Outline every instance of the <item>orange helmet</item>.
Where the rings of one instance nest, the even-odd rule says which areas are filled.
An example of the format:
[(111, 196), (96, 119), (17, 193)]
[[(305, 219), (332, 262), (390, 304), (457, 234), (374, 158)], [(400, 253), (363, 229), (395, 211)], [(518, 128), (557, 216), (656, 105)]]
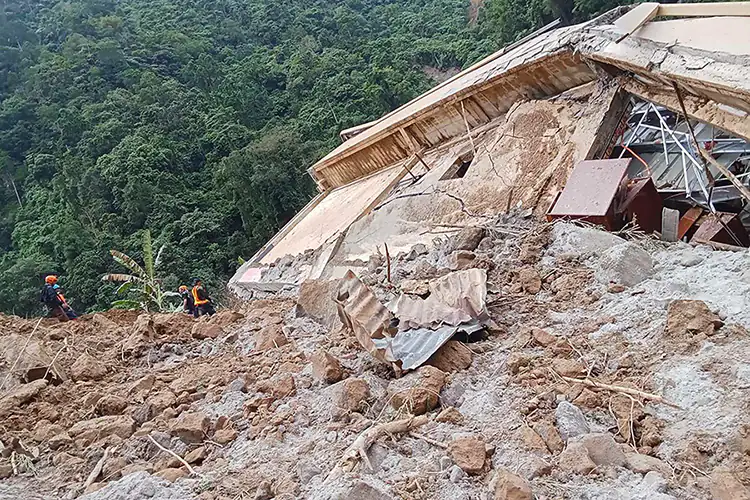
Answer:
[(181, 285), (178, 290), (180, 292), (184, 292), (188, 290), (188, 287), (184, 285)]
[(48, 275), (47, 277), (46, 275), (45, 282), (48, 284), (53, 284), (57, 283), (58, 279), (57, 276), (53, 275)]

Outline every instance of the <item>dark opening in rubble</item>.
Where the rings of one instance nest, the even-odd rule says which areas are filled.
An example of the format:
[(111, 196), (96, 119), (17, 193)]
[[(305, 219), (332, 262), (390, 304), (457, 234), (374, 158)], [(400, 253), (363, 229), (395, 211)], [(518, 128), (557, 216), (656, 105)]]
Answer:
[(474, 159), (473, 154), (469, 153), (458, 158), (446, 171), (441, 178), (440, 181), (461, 178), (465, 176)]

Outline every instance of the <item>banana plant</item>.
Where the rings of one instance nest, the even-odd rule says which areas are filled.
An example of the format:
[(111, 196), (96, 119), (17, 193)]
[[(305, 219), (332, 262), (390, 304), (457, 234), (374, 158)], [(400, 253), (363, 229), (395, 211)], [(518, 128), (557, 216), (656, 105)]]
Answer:
[(165, 245), (160, 246), (155, 259), (153, 252), (153, 244), (149, 230), (143, 230), (143, 247), (144, 266), (140, 265), (132, 258), (124, 253), (113, 249), (109, 251), (113, 260), (128, 270), (131, 274), (117, 273), (107, 274), (102, 277), (102, 281), (121, 283), (115, 293), (119, 296), (123, 296), (135, 294), (136, 299), (121, 299), (113, 302), (112, 306), (116, 308), (141, 308), (148, 312), (160, 312), (170, 309), (167, 297), (180, 297), (176, 292), (162, 290), (161, 280), (156, 277), (156, 270), (161, 262)]

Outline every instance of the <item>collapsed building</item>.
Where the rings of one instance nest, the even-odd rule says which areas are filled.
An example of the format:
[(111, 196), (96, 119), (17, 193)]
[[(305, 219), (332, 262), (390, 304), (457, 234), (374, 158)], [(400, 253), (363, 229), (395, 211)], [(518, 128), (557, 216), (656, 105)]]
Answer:
[(750, 7), (747, 3), (671, 4), (644, 3), (634, 8), (620, 7), (584, 24), (560, 28), (555, 22), (495, 53), (378, 120), (342, 131), (342, 144), (308, 169), (320, 192), (234, 275), (229, 288), (244, 298), (257, 291), (274, 291), (310, 279), (339, 277), (364, 265), (373, 254), (408, 252), (415, 244), (429, 245), (436, 234), (449, 234), (508, 210), (521, 208), (552, 218), (581, 218), (615, 230), (630, 222), (672, 241), (683, 239), (735, 246), (749, 246), (743, 209), (750, 197), (747, 187), (750, 161), (750, 42), (745, 35), (750, 27)]

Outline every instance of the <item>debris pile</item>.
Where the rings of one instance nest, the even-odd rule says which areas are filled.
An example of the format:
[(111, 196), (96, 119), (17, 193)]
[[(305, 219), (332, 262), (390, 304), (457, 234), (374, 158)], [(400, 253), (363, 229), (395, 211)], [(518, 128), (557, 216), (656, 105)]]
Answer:
[[(212, 499), (256, 498), (513, 499), (556, 498), (741, 499), (749, 482), (747, 395), (750, 315), (742, 297), (750, 291), (750, 281), (739, 275), (747, 262), (744, 254), (651, 239), (625, 239), (587, 226), (539, 223), (526, 214), (504, 215), (478, 230), (439, 237), (430, 247), (378, 260), (331, 283), (320, 281), (303, 284), (297, 301), (283, 296), (249, 302), (241, 311), (225, 311), (197, 322), (186, 316), (110, 311), (60, 325), (5, 316), (0, 319), (3, 423), (0, 496), (31, 498), (185, 498)], [(471, 251), (482, 267), (451, 268), (452, 254)], [(646, 256), (651, 264), (647, 272), (641, 268)]]

